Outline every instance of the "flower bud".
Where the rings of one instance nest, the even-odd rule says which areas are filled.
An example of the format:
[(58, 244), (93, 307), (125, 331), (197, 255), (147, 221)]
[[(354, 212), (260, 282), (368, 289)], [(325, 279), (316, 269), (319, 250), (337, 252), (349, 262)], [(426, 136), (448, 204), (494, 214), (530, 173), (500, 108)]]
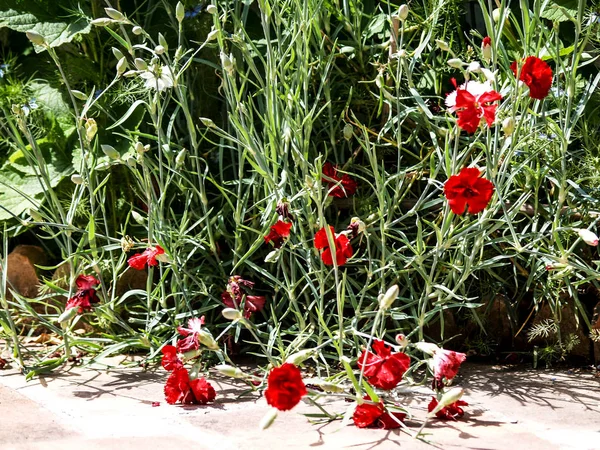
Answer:
[(74, 184), (79, 185), (83, 184), (83, 179), (81, 176), (81, 175), (75, 173), (71, 175), (71, 180)]
[(448, 43), (442, 40), (436, 39), (435, 41), (439, 49), (443, 51), (450, 51), (450, 47), (449, 47)]
[(481, 45), (482, 53), (484, 60), (489, 62), (491, 59), (492, 54), (491, 39), (488, 35), (483, 40)]
[(206, 11), (210, 14), (214, 14), (213, 15), (218, 13), (218, 9), (215, 5), (211, 4), (206, 7)]
[(125, 19), (125, 17), (122, 13), (117, 10), (113, 8), (105, 8), (106, 13), (110, 18), (115, 20), (120, 21)]
[(133, 34), (136, 35), (141, 35), (143, 32), (143, 28), (139, 26), (134, 26), (132, 29)]
[(32, 219), (37, 222), (43, 222), (44, 219), (43, 218), (36, 210), (30, 209), (29, 208), (28, 212)]
[(140, 58), (135, 58), (134, 63), (137, 69), (140, 70), (147, 70), (148, 66), (146, 62), (142, 59)]
[(180, 2), (177, 2), (175, 13), (177, 21), (180, 23), (184, 20), (185, 16), (185, 9), (184, 5)]
[(211, 30), (208, 34), (206, 40), (206, 42), (209, 42), (213, 40), (217, 37), (218, 33), (218, 30)]
[(515, 123), (514, 125), (514, 121), (512, 117), (508, 117), (503, 120), (502, 124), (502, 128), (505, 136), (509, 136), (513, 134)]
[(406, 4), (402, 4), (399, 8), (398, 13), (398, 17), (401, 21), (405, 21), (407, 18), (409, 13), (409, 9), (407, 5)]
[(181, 167), (183, 164), (185, 160), (185, 158), (187, 154), (187, 151), (184, 147), (177, 155), (175, 159), (176, 167)]
[(344, 140), (345, 139), (348, 141), (352, 139), (354, 133), (353, 128), (354, 127), (350, 124), (348, 123), (344, 126), (343, 131)]
[(36, 32), (32, 31), (27, 31), (26, 34), (27, 37), (33, 44), (38, 45), (44, 45), (45, 41), (44, 37)]
[(314, 349), (306, 349), (295, 353), (289, 356), (285, 361), (286, 363), (290, 363), (295, 365), (299, 365), (300, 364), (310, 357), (311, 357), (314, 352)]
[(234, 67), (235, 59), (230, 53), (229, 57), (226, 53), (221, 52), (220, 56), (221, 62), (223, 69), (229, 73), (230, 75), (233, 73)]
[(118, 151), (113, 147), (111, 145), (103, 144), (102, 143), (101, 148), (105, 155), (109, 157), (111, 159), (119, 159), (120, 155)]
[(77, 90), (71, 90), (71, 94), (76, 98), (83, 101), (87, 100), (87, 96), (82, 92)]
[(75, 308), (70, 308), (64, 311), (59, 317), (57, 321), (58, 323), (62, 324), (67, 322), (73, 318), (77, 315), (78, 309), (77, 307), (73, 307)]
[(160, 55), (164, 53), (165, 51), (165, 47), (161, 46), (163, 45), (159, 45), (155, 47), (154, 52), (158, 55)]
[(492, 11), (492, 18), (495, 23), (499, 22), (499, 21), (501, 17), (501, 12), (499, 8), (497, 8)]
[(467, 71), (469, 72), (476, 73), (480, 72), (481, 66), (479, 62), (478, 61), (474, 61), (468, 64)]
[(464, 62), (458, 58), (452, 58), (447, 61), (447, 63), (450, 67), (461, 69), (464, 64)]
[(277, 409), (273, 408), (271, 408), (269, 412), (261, 419), (259, 426), (261, 430), (265, 430), (271, 426), (277, 417)]
[(84, 126), (86, 134), (86, 138), (90, 143), (96, 134), (98, 129), (96, 121), (92, 118), (88, 118), (90, 119), (87, 119)]
[(206, 126), (209, 128), (215, 127), (214, 121), (208, 118), (200, 117), (200, 121)]
[(145, 221), (143, 216), (136, 211), (132, 211), (131, 213), (132, 217), (137, 224), (143, 225)]
[(140, 142), (138, 140), (135, 144), (135, 149), (138, 154), (142, 154), (146, 151), (144, 145)]
[(222, 312), (223, 317), (228, 320), (233, 321), (239, 320), (242, 318), (242, 314), (237, 309), (231, 308), (224, 308)]
[(241, 379), (246, 377), (246, 375), (239, 368), (228, 365), (218, 365), (213, 368), (216, 370), (221, 374), (232, 378)]
[(159, 33), (158, 36), (158, 42), (160, 46), (164, 47), (165, 50), (169, 49), (168, 48), (168, 44), (166, 40), (166, 39), (162, 33)]
[(95, 26), (103, 27), (113, 23), (113, 20), (106, 18), (99, 18), (91, 21), (90, 23)]
[(397, 334), (395, 337), (395, 338), (396, 343), (401, 347), (399, 348), (403, 349), (407, 347), (409, 343), (409, 341), (404, 334)]
[(444, 394), (436, 406), (428, 415), (428, 417), (434, 417), (436, 413), (443, 409), (443, 408), (456, 402), (463, 396), (464, 392), (463, 388), (453, 388)]
[(577, 229), (578, 234), (581, 239), (587, 244), (591, 246), (598, 246), (599, 241), (597, 235), (591, 231), (586, 229)]
[(390, 307), (397, 298), (399, 294), (399, 289), (398, 285), (392, 285), (387, 291), (381, 298), (379, 301), (379, 306), (381, 310), (386, 310), (390, 308)]
[(198, 339), (200, 343), (201, 343), (210, 349), (217, 350), (220, 348), (218, 344), (214, 339), (211, 334), (203, 330), (198, 331)]
[(430, 343), (423, 342), (419, 342), (415, 344), (416, 348), (427, 354), (432, 355), (438, 350), (440, 349), (437, 345)]
[(122, 75), (127, 69), (128, 68), (128, 64), (126, 58), (124, 57), (118, 61), (116, 68), (117, 68), (117, 73), (118, 75)]
[(114, 47), (111, 49), (113, 54), (117, 60), (119, 60), (124, 57), (123, 53), (118, 49)]
[(267, 254), (264, 260), (265, 263), (276, 263), (279, 258), (280, 253), (278, 249), (274, 249), (276, 250), (273, 250)]

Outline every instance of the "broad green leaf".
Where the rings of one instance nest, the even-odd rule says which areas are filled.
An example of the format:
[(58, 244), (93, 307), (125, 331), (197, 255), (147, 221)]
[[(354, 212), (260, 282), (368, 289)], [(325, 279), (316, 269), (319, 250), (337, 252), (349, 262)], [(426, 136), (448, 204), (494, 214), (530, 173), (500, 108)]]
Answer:
[[(65, 43), (71, 42), (78, 34), (88, 34), (91, 30), (90, 18), (86, 16), (80, 11), (69, 11), (62, 9), (60, 14), (52, 14), (52, 10), (56, 10), (56, 3), (49, 8), (45, 8), (35, 2), (29, 2), (3, 1), (0, 13), (0, 28), (6, 27), (19, 32), (33, 31), (43, 36), (50, 47), (57, 47)], [(42, 52), (45, 48), (35, 45), (36, 53)]]
[(570, 20), (570, 17), (576, 17), (578, 9), (578, 0), (550, 0), (547, 6), (541, 14), (542, 17), (549, 20), (561, 22)]

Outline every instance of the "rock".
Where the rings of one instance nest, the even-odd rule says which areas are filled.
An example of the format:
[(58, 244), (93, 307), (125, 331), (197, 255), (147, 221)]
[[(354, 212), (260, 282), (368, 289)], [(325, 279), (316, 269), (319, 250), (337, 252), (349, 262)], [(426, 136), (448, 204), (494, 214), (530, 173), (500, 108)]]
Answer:
[[(10, 289), (12, 289), (22, 296), (28, 298), (36, 298), (39, 292), (39, 280), (35, 265), (44, 265), (48, 262), (44, 251), (41, 247), (30, 245), (19, 245), (7, 256), (7, 277)], [(12, 297), (9, 289), (7, 294), (10, 299)]]
[(118, 279), (115, 291), (115, 295), (119, 297), (126, 293), (127, 291), (135, 289), (146, 290), (146, 286), (148, 274), (146, 270), (138, 270), (131, 268), (126, 269)]
[(509, 299), (500, 293), (491, 298), (484, 300), (484, 305), (478, 309), (478, 313), (482, 315), (483, 322), (485, 327), (485, 331), (488, 337), (496, 343), (498, 351), (510, 350), (512, 348), (514, 332), (514, 328), (509, 309)]

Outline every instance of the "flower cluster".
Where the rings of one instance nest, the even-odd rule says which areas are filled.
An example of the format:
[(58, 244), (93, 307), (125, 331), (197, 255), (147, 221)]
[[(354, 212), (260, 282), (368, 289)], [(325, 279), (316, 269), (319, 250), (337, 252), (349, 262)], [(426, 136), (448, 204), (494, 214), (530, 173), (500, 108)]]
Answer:
[(216, 393), (213, 387), (205, 378), (196, 376), (192, 377), (184, 365), (184, 361), (189, 355), (189, 359), (196, 359), (199, 355), (200, 344), (205, 344), (210, 350), (219, 348), (208, 332), (201, 328), (206, 319), (202, 318), (191, 318), (188, 322), (188, 328), (178, 327), (178, 331), (183, 338), (177, 342), (177, 346), (165, 345), (162, 349), (162, 357), (161, 364), (163, 368), (171, 373), (166, 382), (164, 389), (165, 398), (168, 404), (180, 403), (185, 404), (204, 404), (214, 401), (216, 397)]

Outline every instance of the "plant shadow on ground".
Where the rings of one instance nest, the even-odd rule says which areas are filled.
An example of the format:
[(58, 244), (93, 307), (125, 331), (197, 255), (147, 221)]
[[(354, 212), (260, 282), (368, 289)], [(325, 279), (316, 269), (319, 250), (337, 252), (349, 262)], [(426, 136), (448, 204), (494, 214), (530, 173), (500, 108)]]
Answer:
[(461, 385), (468, 391), (476, 391), (488, 397), (508, 396), (523, 406), (534, 403), (538, 406), (545, 406), (553, 410), (561, 408), (555, 403), (576, 402), (582, 405), (586, 410), (598, 413), (597, 419), (600, 419), (600, 407), (591, 405), (597, 405), (598, 398), (597, 393), (600, 388), (600, 378), (594, 378), (592, 374), (579, 370), (547, 370), (525, 369), (521, 366), (500, 368), (492, 366), (478, 365), (465, 366), (465, 371)]

